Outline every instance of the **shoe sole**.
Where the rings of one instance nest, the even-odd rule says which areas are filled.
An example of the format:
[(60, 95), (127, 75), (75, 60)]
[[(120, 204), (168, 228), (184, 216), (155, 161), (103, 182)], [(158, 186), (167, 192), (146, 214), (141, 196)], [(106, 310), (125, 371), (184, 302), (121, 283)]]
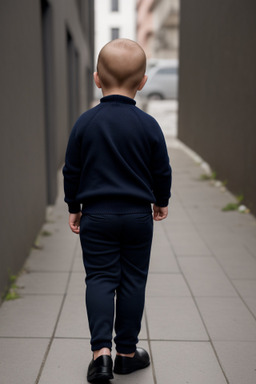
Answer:
[(129, 374), (138, 370), (144, 369), (145, 368), (149, 366), (150, 364), (150, 362), (148, 362), (148, 363), (141, 367), (136, 368), (134, 369), (130, 368), (130, 369), (119, 370), (115, 368), (114, 369), (114, 373), (121, 375), (124, 375)]
[(88, 382), (94, 383), (95, 381), (95, 383), (100, 382), (105, 382), (110, 380), (114, 378), (113, 375), (114, 374), (96, 374), (94, 375), (88, 376), (87, 378)]

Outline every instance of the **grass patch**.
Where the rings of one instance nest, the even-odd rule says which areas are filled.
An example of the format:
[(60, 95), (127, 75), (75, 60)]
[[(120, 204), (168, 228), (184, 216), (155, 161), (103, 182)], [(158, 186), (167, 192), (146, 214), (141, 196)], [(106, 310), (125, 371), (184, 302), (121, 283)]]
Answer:
[(214, 171), (210, 174), (203, 174), (200, 176), (200, 180), (205, 181), (207, 181), (216, 180), (217, 176), (216, 172)]
[(242, 195), (237, 196), (237, 201), (232, 203), (229, 203), (224, 207), (222, 209), (223, 212), (231, 211), (235, 211), (239, 209), (239, 207), (243, 201), (244, 200), (244, 196)]
[(18, 287), (16, 284), (16, 281), (18, 276), (14, 275), (9, 275), (9, 285), (8, 283), (9, 288), (4, 294), (2, 298), (4, 302), (5, 301), (15, 300), (21, 297), (18, 293), (17, 291)]

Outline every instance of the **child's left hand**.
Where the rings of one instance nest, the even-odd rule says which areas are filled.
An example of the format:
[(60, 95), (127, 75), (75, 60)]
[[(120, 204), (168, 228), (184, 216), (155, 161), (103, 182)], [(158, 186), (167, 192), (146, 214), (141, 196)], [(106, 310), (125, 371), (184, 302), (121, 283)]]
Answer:
[(77, 213), (70, 213), (69, 216), (69, 224), (70, 228), (75, 234), (79, 234), (80, 232), (80, 221), (82, 214), (83, 213), (79, 212)]

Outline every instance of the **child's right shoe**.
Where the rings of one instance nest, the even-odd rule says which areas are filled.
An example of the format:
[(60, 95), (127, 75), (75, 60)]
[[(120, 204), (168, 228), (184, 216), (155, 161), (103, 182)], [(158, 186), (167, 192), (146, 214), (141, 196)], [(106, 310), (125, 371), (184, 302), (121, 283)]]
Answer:
[(145, 368), (150, 365), (150, 358), (148, 353), (142, 348), (137, 348), (135, 352), (134, 358), (122, 356), (117, 355), (115, 359), (114, 369), (114, 373), (119, 374), (128, 374), (141, 369)]

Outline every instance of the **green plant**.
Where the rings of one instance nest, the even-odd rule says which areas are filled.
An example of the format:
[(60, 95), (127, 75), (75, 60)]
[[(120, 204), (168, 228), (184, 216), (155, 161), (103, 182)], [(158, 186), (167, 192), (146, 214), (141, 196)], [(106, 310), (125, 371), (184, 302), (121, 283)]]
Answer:
[(18, 292), (17, 291), (18, 287), (16, 284), (17, 276), (15, 275), (9, 275), (9, 282), (8, 287), (4, 294), (2, 298), (4, 301), (8, 301), (13, 300), (20, 298), (20, 296)]
[(51, 236), (53, 234), (49, 231), (45, 230), (44, 229), (41, 233), (42, 236), (47, 237)]
[(216, 180), (217, 175), (215, 171), (214, 171), (210, 174), (203, 174), (200, 176), (200, 180), (205, 181), (212, 180)]
[(222, 211), (226, 212), (229, 211), (233, 211), (238, 210), (239, 206), (240, 206), (244, 199), (244, 197), (241, 193), (241, 195), (238, 195), (236, 198), (237, 201), (233, 203), (228, 203), (224, 208), (223, 206)]

